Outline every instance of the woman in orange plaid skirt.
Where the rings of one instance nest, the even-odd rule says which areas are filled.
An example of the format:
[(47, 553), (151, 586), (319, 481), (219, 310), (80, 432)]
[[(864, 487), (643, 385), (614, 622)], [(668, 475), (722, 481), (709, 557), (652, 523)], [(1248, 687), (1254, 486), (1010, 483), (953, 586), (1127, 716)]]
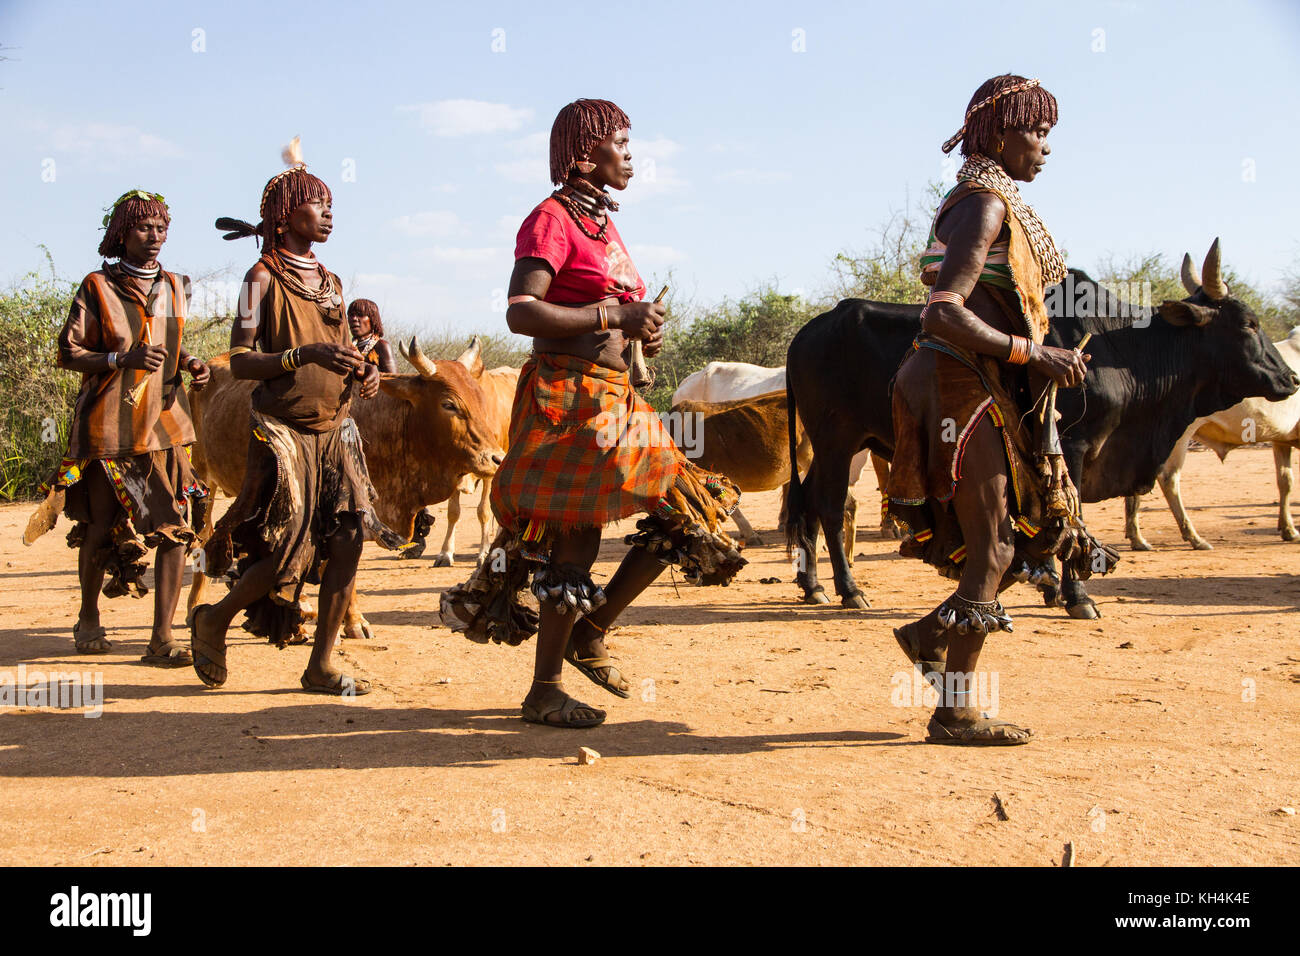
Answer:
[[(740, 496), (729, 480), (700, 471), (683, 456), (651, 407), (634, 392), (628, 373), (631, 342), (640, 341), (647, 357), (661, 350), (665, 306), (644, 300), (645, 288), (610, 217), (617, 207), (606, 189), (624, 190), (633, 174), (626, 114), (607, 100), (579, 100), (561, 109), (551, 132), (551, 177), (561, 187), (531, 212), (518, 234), (506, 321), (513, 332), (533, 337), (533, 354), (522, 370), (512, 413), (510, 447), (493, 484), (491, 503), (502, 529), (488, 559), (467, 582), (443, 594), (442, 620), (473, 639), (517, 644), (539, 631), (533, 683), (521, 707), (524, 720), (559, 727), (593, 727), (607, 714), (566, 694), (560, 679), (564, 660), (615, 696), (629, 698), (629, 683), (610, 659), (603, 636), (615, 619), (671, 562), (680, 565), (689, 579), (725, 585), (745, 563), (720, 527)], [(590, 577), (605, 525), (644, 511), (629, 552), (603, 590)], [(518, 602), (530, 572), (539, 613)]]

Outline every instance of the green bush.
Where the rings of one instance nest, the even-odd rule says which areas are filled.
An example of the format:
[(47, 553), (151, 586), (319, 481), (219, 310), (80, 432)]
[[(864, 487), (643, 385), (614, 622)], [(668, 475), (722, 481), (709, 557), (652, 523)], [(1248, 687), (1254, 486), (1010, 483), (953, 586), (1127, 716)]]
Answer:
[(57, 368), (57, 338), (67, 317), (77, 286), (55, 276), (51, 261), (49, 276), (34, 271), (0, 294), (0, 430), (0, 500), (34, 497), (40, 483), (50, 478), (66, 447), (70, 415), (80, 383), (79, 375)]

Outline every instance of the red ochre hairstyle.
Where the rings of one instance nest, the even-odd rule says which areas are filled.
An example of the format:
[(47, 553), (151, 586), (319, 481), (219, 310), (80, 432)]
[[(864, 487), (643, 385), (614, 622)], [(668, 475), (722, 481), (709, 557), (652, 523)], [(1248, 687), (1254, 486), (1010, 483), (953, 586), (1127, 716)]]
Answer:
[(241, 220), (225, 217), (217, 219), (217, 229), (230, 232), (224, 238), (230, 240), (251, 236), (260, 236), (264, 249), (273, 249), (279, 244), (277, 229), (286, 224), (291, 214), (300, 204), (318, 199), (332, 202), (332, 194), (329, 188), (321, 179), (307, 172), (305, 166), (296, 165), (273, 177), (264, 188), (259, 209), (261, 221), (255, 226)]
[(104, 217), (105, 233), (98, 247), (98, 253), (106, 258), (121, 258), (125, 252), (124, 240), (127, 232), (144, 220), (153, 217), (159, 217), (169, 225), (170, 219), (168, 208), (161, 195), (148, 193), (142, 190), (134, 190), (125, 194), (115, 202), (110, 213)]
[(558, 185), (567, 181), (577, 162), (588, 160), (590, 152), (614, 131), (630, 127), (630, 121), (624, 111), (610, 101), (597, 99), (579, 99), (563, 107), (559, 112), (553, 124), (550, 136), (550, 175), (553, 183)]
[(1058, 122), (1058, 108), (1056, 98), (1040, 85), (1038, 80), (1012, 74), (1005, 74), (986, 80), (975, 92), (968, 105), (962, 129), (943, 145), (943, 152), (948, 153), (960, 142), (962, 155), (968, 157), (974, 154), (990, 155), (996, 151), (995, 144), (1002, 131), (1009, 128), (1029, 128), (1043, 121), (1053, 126)]
[(383, 330), (379, 309), (374, 301), (359, 297), (351, 302), (347, 311), (348, 317), (363, 316), (370, 318), (372, 333), (381, 338), (385, 336)]

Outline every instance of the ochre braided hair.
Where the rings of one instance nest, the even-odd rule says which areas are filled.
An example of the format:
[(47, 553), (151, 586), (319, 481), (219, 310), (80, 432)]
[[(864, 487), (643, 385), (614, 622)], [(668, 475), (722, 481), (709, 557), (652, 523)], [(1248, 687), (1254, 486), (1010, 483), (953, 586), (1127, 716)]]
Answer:
[(550, 174), (552, 182), (558, 185), (568, 180), (577, 162), (588, 160), (590, 152), (614, 131), (630, 127), (630, 121), (624, 111), (610, 101), (597, 99), (579, 99), (563, 107), (556, 116), (550, 135)]
[(121, 258), (125, 253), (124, 241), (127, 232), (146, 219), (159, 216), (169, 226), (170, 218), (168, 208), (161, 195), (137, 189), (127, 192), (115, 202), (104, 218), (105, 233), (98, 247), (98, 253), (106, 258)]
[(328, 186), (319, 178), (307, 172), (305, 165), (298, 164), (271, 178), (264, 188), (259, 208), (260, 222), (255, 226), (241, 220), (225, 217), (217, 219), (217, 229), (230, 232), (224, 238), (230, 240), (251, 236), (261, 237), (264, 250), (274, 249), (279, 243), (277, 229), (285, 225), (295, 209), (303, 203), (318, 199), (332, 202), (332, 194)]
[(375, 302), (364, 298), (353, 299), (347, 310), (348, 317), (359, 316), (369, 317), (372, 333), (380, 338), (385, 337), (379, 310)]
[(1056, 98), (1039, 84), (1039, 80), (1012, 74), (1005, 74), (986, 80), (975, 92), (968, 105), (962, 129), (942, 145), (943, 152), (948, 153), (960, 142), (962, 155), (968, 157), (975, 154), (990, 155), (997, 151), (996, 144), (1003, 130), (1010, 128), (1029, 128), (1043, 121), (1053, 126), (1058, 122), (1058, 108)]

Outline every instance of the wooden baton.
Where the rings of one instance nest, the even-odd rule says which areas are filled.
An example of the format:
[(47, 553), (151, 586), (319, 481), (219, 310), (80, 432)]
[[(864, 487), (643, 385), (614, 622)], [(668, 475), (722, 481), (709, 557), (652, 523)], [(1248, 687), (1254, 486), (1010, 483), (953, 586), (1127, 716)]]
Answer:
[[(630, 369), (632, 387), (639, 388), (650, 384), (653, 380), (644, 358), (641, 339), (635, 339), (631, 344)], [(664, 285), (654, 302), (660, 304), (669, 290), (669, 285)]]

